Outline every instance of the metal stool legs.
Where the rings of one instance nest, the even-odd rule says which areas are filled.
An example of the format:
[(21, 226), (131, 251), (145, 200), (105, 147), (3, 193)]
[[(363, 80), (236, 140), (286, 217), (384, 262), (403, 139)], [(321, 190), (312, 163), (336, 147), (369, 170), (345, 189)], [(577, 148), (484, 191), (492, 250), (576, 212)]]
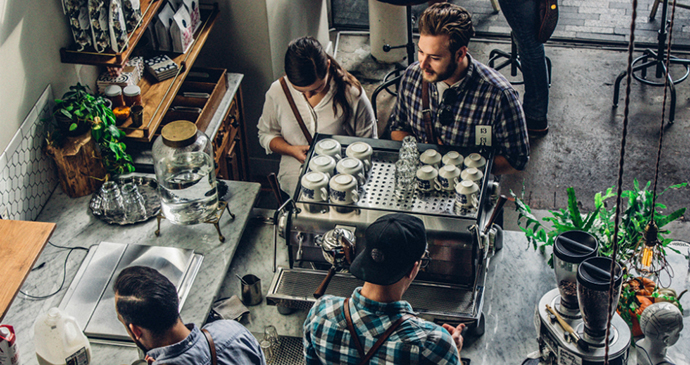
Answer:
[[(490, 52), (488, 65), (498, 71), (510, 65), (510, 75), (516, 78), (518, 70), (522, 73), (519, 54), (517, 48), (517, 42), (516, 44), (514, 33), (511, 32), (511, 49), (510, 53), (497, 49), (495, 49)], [(551, 85), (551, 80), (552, 64), (549, 57), (545, 57), (547, 66), (547, 77), (549, 88)], [(511, 84), (516, 85), (524, 84), (524, 80), (522, 81), (511, 81)], [(496, 61), (501, 58), (507, 59), (495, 66)]]

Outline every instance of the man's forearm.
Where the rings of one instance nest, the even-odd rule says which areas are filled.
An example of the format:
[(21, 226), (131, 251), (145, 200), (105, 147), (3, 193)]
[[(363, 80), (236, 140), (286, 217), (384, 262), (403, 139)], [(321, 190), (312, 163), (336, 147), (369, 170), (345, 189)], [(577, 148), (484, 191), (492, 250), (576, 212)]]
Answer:
[(391, 139), (395, 141), (401, 141), (405, 138), (403, 137), (410, 135), (410, 133), (403, 131), (391, 131)]
[(500, 155), (495, 155), (494, 160), (492, 171), (493, 174), (498, 175), (512, 174), (520, 171), (514, 168), (513, 168), (505, 157)]

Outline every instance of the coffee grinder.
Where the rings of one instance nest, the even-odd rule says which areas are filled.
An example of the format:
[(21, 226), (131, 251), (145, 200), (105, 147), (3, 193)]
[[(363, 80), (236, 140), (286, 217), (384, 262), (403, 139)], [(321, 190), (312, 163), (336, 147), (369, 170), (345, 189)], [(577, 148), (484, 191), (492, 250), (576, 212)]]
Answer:
[[(558, 288), (550, 291), (541, 298), (535, 312), (534, 323), (537, 332), (542, 364), (581, 364), (586, 365), (603, 364), (605, 356), (605, 336), (607, 316), (611, 258), (596, 257), (598, 246), (597, 240), (588, 233), (580, 231), (570, 231), (557, 236), (554, 242), (554, 265)], [(615, 300), (609, 338), (609, 364), (627, 364), (631, 337), (629, 327), (615, 311)], [(619, 298), (622, 281), (621, 267), (617, 265), (614, 298)]]

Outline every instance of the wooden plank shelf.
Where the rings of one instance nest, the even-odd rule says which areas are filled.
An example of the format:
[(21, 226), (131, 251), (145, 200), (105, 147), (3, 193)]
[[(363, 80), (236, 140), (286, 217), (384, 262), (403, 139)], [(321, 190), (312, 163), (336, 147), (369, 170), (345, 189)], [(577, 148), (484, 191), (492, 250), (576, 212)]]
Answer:
[(128, 45), (123, 52), (117, 53), (98, 53), (94, 51), (78, 51), (68, 48), (61, 48), (60, 53), (62, 63), (84, 64), (117, 67), (121, 67), (126, 63), (151, 21), (153, 21), (158, 13), (159, 9), (165, 2), (164, 0), (141, 0), (140, 4), (142, 11), (142, 19), (139, 25), (134, 31), (129, 34)]
[(146, 72), (138, 84), (141, 89), (142, 102), (144, 106), (143, 119), (142, 125), (138, 127), (133, 126), (130, 118), (118, 127), (126, 132), (127, 140), (141, 142), (151, 142), (166, 113), (170, 107), (177, 93), (205, 43), (211, 30), (217, 19), (219, 12), (218, 3), (211, 5), (200, 4), (202, 26), (196, 31), (194, 42), (185, 54), (168, 54), (179, 67), (177, 76), (163, 81), (157, 82), (154, 77)]

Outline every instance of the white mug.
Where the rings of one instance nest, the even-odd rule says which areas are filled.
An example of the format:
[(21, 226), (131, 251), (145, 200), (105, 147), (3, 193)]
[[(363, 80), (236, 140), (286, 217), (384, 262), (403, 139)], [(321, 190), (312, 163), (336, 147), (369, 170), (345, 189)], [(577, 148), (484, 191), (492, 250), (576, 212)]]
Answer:
[(341, 144), (337, 141), (333, 139), (325, 139), (320, 141), (315, 145), (314, 149), (317, 155), (325, 155), (333, 157), (338, 162), (341, 158)]
[(439, 169), (438, 175), (438, 179), (440, 190), (450, 191), (454, 191), (457, 180), (461, 173), (459, 169), (454, 164), (446, 165)]
[(465, 156), (464, 163), (465, 167), (469, 168), (470, 167), (474, 167), (478, 169), (482, 169), (486, 165), (486, 161), (484, 157), (483, 157), (478, 153), (471, 153), (471, 154), (466, 157)]
[(330, 192), (330, 202), (334, 204), (347, 205), (358, 202), (359, 198), (358, 187), (356, 178), (354, 176), (347, 174), (339, 174), (332, 177), (329, 182)]
[(364, 165), (365, 170), (368, 171), (371, 169), (372, 163), (372, 157), (373, 151), (372, 147), (368, 144), (364, 142), (354, 142), (347, 147), (346, 152), (347, 156), (361, 160)]
[(311, 159), (309, 163), (309, 167), (311, 171), (319, 171), (325, 173), (327, 176), (329, 178), (334, 175), (336, 164), (335, 160), (333, 157), (325, 155), (320, 156), (316, 156)]
[(424, 165), (418, 169), (416, 173), (416, 177), (417, 189), (422, 192), (429, 192), (434, 190), (438, 187), (438, 183), (436, 179), (438, 175), (438, 171), (432, 166), (428, 165)]
[(463, 162), (464, 161), (463, 156), (459, 153), (455, 151), (450, 151), (444, 155), (442, 159), (442, 163), (445, 165), (454, 165), (458, 167), (458, 168), (462, 168)]
[(437, 151), (433, 149), (428, 149), (422, 153), (419, 158), (421, 163), (425, 165), (430, 165), (434, 167), (434, 168), (438, 168), (439, 164), (440, 163), (442, 158), (441, 154)]
[(479, 186), (471, 181), (463, 180), (457, 184), (455, 188), (456, 194), (456, 205), (466, 209), (476, 209), (478, 206), (478, 198)]
[(366, 181), (365, 171), (364, 168), (364, 164), (359, 159), (348, 157), (339, 161), (336, 165), (336, 173), (349, 174), (355, 177), (360, 185), (363, 185)]
[(329, 179), (325, 173), (317, 171), (313, 171), (303, 175), (301, 182), (301, 196), (303, 200), (315, 202), (328, 201), (328, 189)]
[(460, 176), (462, 181), (463, 180), (471, 181), (479, 185), (481, 185), (483, 177), (483, 173), (478, 169), (474, 167), (470, 167), (462, 171)]

